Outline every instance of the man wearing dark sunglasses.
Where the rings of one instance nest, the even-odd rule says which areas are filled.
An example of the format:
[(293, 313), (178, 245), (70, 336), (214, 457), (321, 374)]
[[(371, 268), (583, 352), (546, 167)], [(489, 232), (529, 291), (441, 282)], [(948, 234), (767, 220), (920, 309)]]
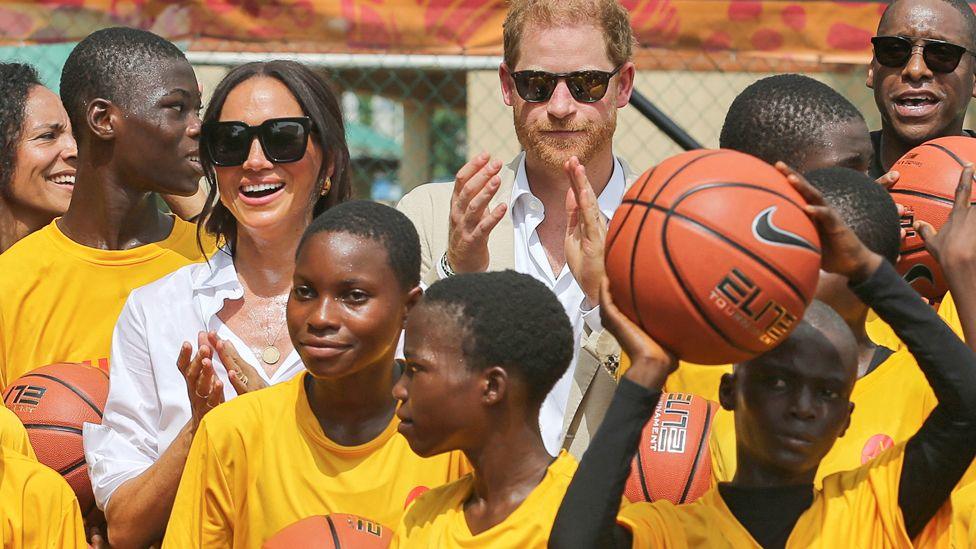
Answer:
[(870, 174), (875, 177), (883, 176), (897, 160), (910, 149), (926, 141), (943, 136), (973, 134), (962, 129), (969, 101), (976, 93), (976, 63), (974, 43), (976, 36), (976, 16), (964, 0), (898, 0), (889, 5), (882, 16), (876, 37), (872, 38), (873, 56), (867, 75), (867, 85), (874, 90), (874, 95), (882, 120), (882, 130), (871, 133), (876, 156)]
[(635, 71), (630, 61), (633, 39), (627, 11), (615, 0), (515, 0), (504, 23), (504, 61), (499, 70), (503, 101), (512, 108), (516, 134), (524, 152), (506, 165), (483, 152), (461, 168), (454, 183), (422, 185), (403, 198), (399, 206), (416, 224), (423, 244), (423, 279), (428, 284), (456, 273), (514, 269), (543, 281), (558, 296), (573, 324), (579, 345), (574, 362), (543, 403), (539, 423), (546, 448), (554, 457), (562, 447), (579, 457), (602, 418), (615, 386), (611, 373), (619, 348), (598, 322), (599, 283), (603, 275), (603, 242), (607, 222), (635, 177), (624, 162), (613, 155), (612, 140), (616, 125), (616, 110), (628, 104)]

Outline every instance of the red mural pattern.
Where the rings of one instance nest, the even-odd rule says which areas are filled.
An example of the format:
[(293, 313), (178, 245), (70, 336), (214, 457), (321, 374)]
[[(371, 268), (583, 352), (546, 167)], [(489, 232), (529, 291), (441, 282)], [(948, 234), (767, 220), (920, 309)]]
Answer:
[[(0, 44), (46, 43), (76, 41), (100, 27), (122, 24), (149, 29), (172, 39), (218, 41), (246, 44), (267, 42), (308, 44), (316, 51), (341, 52), (460, 53), (498, 54), (501, 48), (501, 25), (505, 11), (505, 0), (131, 0), (43, 0), (39, 1), (6, 1), (0, 4)], [(720, 51), (752, 53), (785, 58), (796, 56), (867, 56), (870, 52), (870, 40), (885, 2), (716, 0), (620, 0), (630, 12), (632, 24), (641, 47), (686, 51)]]

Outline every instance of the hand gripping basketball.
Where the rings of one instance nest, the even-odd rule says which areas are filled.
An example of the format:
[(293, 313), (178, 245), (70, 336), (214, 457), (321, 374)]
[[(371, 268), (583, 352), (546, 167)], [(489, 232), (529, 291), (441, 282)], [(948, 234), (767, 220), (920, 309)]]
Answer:
[(827, 204), (822, 194), (802, 176), (781, 161), (776, 163), (776, 168), (787, 177), (787, 181), (801, 194), (808, 204), (803, 208), (814, 223), (821, 241), (822, 267), (825, 271), (840, 274), (855, 283), (866, 279), (881, 265), (882, 257), (868, 249), (842, 220), (834, 209)]
[(490, 201), (500, 186), (499, 172), (502, 166), (500, 161), (492, 161), (487, 153), (482, 153), (464, 165), (457, 173), (452, 195), (447, 260), (452, 270), (458, 273), (486, 271), (489, 262), (488, 238), (491, 231), (504, 216), (507, 209), (506, 204), (500, 204), (493, 210), (487, 210)]
[[(938, 232), (929, 222), (922, 220), (915, 221), (914, 227), (924, 241), (926, 248), (940, 265), (948, 278), (973, 271), (976, 263), (976, 219), (971, 202), (974, 167), (972, 163), (966, 163), (961, 173), (959, 182), (956, 188), (953, 205), (947, 220)], [(972, 280), (968, 275), (960, 280)]]

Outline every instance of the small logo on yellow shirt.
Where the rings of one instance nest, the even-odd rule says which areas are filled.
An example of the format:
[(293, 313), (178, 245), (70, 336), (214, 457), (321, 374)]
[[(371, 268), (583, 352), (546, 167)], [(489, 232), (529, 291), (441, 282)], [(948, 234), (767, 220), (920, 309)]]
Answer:
[(876, 457), (886, 450), (894, 446), (894, 441), (888, 434), (877, 434), (870, 437), (865, 444), (862, 450), (861, 457), (861, 464), (863, 465)]
[(405, 500), (403, 508), (406, 509), (414, 500), (427, 491), (429, 491), (429, 488), (425, 486), (415, 486), (408, 494)]
[(347, 515), (346, 519), (349, 525), (353, 527), (356, 531), (377, 537), (383, 537), (383, 526), (370, 520), (359, 517), (354, 517), (351, 515)]
[(98, 368), (107, 374), (109, 373), (109, 358), (100, 358), (98, 359), (94, 359), (82, 361), (79, 363)]

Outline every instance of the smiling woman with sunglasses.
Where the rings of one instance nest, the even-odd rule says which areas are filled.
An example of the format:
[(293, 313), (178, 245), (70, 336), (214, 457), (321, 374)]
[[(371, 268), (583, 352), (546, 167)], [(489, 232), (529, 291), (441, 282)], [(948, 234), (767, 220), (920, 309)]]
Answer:
[(217, 239), (222, 249), (207, 263), (189, 267), (132, 292), (118, 321), (113, 338), (110, 392), (102, 425), (86, 432), (85, 443), (94, 487), (101, 501), (118, 500), (124, 510), (110, 515), (109, 530), (138, 530), (143, 538), (125, 540), (133, 545), (148, 545), (162, 537), (194, 432), (206, 411), (236, 395), (288, 380), (304, 369), (285, 327), (285, 305), (291, 285), (297, 242), (313, 216), (350, 196), (349, 156), (338, 101), (324, 80), (305, 66), (286, 60), (246, 64), (231, 71), (216, 88), (203, 120), (200, 158), (211, 189), (199, 230)]

